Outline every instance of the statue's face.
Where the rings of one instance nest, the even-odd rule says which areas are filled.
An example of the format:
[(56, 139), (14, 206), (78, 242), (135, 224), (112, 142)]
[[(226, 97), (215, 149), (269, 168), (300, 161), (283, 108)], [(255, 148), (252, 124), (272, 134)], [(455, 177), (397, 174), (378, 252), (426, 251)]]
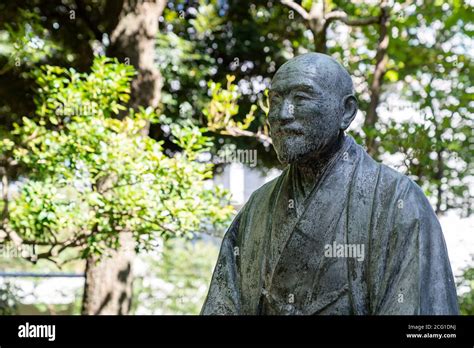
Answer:
[(285, 64), (274, 76), (270, 92), (270, 103), (269, 120), (273, 145), (280, 161), (285, 164), (292, 163), (304, 158), (308, 154), (317, 154), (327, 150), (327, 146), (333, 142), (339, 134), (343, 109), (343, 103), (340, 91), (336, 91), (335, 84), (329, 79), (335, 79), (331, 68), (322, 63), (309, 66), (303, 66), (298, 62), (293, 64)]

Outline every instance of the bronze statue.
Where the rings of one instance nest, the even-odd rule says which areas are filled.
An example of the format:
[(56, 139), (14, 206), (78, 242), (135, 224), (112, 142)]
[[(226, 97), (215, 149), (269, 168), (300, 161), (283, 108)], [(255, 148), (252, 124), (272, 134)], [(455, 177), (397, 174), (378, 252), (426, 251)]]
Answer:
[(202, 314), (299, 315), (322, 314), (328, 315), (441, 314), (458, 314), (455, 286), (441, 227), (428, 201), (420, 188), (407, 177), (374, 160), (352, 138), (344, 133), (356, 115), (358, 107), (350, 75), (337, 61), (324, 54), (308, 53), (292, 59), (279, 68), (272, 80), (269, 119), (273, 144), (280, 161), (287, 166), (280, 176), (255, 191), (235, 219), (224, 237), (207, 298), (202, 309)]

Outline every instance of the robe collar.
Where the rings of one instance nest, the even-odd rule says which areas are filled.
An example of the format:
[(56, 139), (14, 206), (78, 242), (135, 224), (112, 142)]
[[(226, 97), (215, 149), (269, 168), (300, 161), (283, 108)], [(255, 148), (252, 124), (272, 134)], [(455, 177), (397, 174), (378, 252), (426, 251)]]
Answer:
[[(346, 136), (343, 144), (326, 166), (319, 180), (303, 204), (302, 214), (297, 217), (296, 224), (284, 241), (281, 253), (272, 264), (264, 263), (270, 266), (262, 275), (265, 279), (264, 286), (270, 295), (273, 289), (280, 293), (287, 291), (294, 293), (302, 281), (299, 270), (303, 267), (316, 270), (316, 274), (312, 273), (307, 276), (312, 276), (311, 283), (319, 282), (324, 275), (319, 270), (324, 269), (323, 263), (332, 261), (322, 255), (324, 245), (333, 241), (335, 229), (344, 209), (349, 193), (355, 166), (359, 159), (352, 137)], [(271, 211), (266, 240), (267, 244), (266, 253), (268, 256), (269, 244), (274, 230), (281, 227), (273, 218), (287, 201), (294, 196), (291, 171), (290, 165), (282, 175), (281, 180), (274, 195), (273, 206)], [(295, 245), (301, 245), (302, 237), (305, 241), (307, 250), (294, 250)], [(322, 304), (318, 304), (313, 310), (319, 310)], [(333, 190), (337, 190), (341, 193), (336, 197)], [(298, 297), (305, 296), (299, 293)]]
[(343, 132), (341, 134), (336, 142), (337, 149), (321, 159), (324, 163), (314, 178), (315, 181), (310, 192), (305, 192), (304, 183), (303, 184), (301, 174), (297, 164), (290, 164), (288, 173), (291, 184), (290, 195), (295, 200), (295, 204), (298, 216), (305, 211), (308, 203), (308, 198), (313, 196), (313, 192), (317, 189), (319, 183), (326, 173), (341, 156), (347, 147), (350, 146), (351, 137), (346, 137)]

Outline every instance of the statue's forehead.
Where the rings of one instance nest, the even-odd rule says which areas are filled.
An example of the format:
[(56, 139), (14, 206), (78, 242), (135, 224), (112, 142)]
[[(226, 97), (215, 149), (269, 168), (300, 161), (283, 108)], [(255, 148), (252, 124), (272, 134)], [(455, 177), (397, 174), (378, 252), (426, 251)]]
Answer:
[(322, 71), (313, 67), (289, 66), (291, 67), (282, 67), (274, 76), (272, 80), (271, 87), (272, 90), (281, 89), (290, 89), (299, 86), (311, 88), (317, 90), (328, 87), (328, 79), (334, 78), (324, 71)]
[(293, 89), (298, 88), (304, 89), (312, 91), (320, 92), (323, 85), (316, 79), (309, 76), (300, 76), (296, 78), (289, 76), (282, 76), (272, 81), (270, 89), (274, 91), (285, 91)]

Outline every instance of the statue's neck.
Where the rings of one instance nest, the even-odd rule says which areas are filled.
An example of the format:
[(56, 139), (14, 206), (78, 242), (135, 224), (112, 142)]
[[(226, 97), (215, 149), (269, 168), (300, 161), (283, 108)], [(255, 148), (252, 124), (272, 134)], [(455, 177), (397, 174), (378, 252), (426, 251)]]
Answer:
[(345, 134), (342, 132), (320, 152), (310, 154), (303, 159), (295, 163), (295, 168), (300, 180), (304, 195), (306, 196), (311, 192), (315, 185), (319, 180), (326, 167), (341, 148), (343, 146), (345, 139)]

